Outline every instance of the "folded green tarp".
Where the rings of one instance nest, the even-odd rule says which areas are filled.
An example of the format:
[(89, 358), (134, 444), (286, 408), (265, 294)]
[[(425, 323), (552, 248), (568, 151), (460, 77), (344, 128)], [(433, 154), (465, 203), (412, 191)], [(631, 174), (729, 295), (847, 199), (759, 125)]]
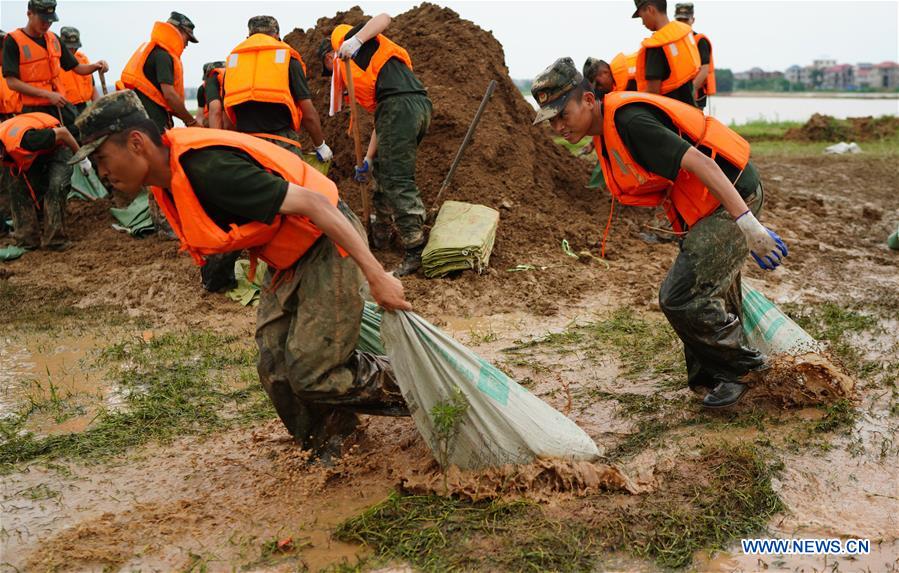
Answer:
[(78, 199), (95, 200), (103, 198), (107, 196), (108, 192), (102, 184), (92, 168), (86, 176), (79, 167), (75, 165), (71, 180), (71, 190), (67, 199), (77, 198)]
[(495, 240), (499, 217), (498, 211), (485, 206), (453, 201), (446, 201), (441, 208), (422, 256), (422, 264), (425, 275), (430, 278), (441, 277), (455, 271), (472, 269), (480, 273), (487, 268)]
[(0, 248), (0, 261), (7, 261), (14, 260), (22, 256), (27, 250), (23, 248), (15, 246), (8, 246), (6, 247)]
[(604, 173), (603, 175), (601, 163), (600, 165), (598, 162), (592, 173), (589, 181), (585, 188), (592, 189), (601, 189), (605, 188)]
[(225, 293), (228, 297), (244, 306), (252, 305), (255, 306), (258, 304), (259, 294), (267, 268), (266, 262), (258, 261), (255, 277), (254, 281), (249, 281), (248, 274), (250, 263), (247, 259), (240, 259), (235, 262), (234, 269), (237, 282), (237, 287)]
[(887, 242), (889, 248), (895, 250), (899, 250), (899, 229), (897, 231), (890, 235)]
[(112, 208), (109, 210), (118, 223), (112, 225), (116, 230), (125, 231), (134, 236), (143, 236), (154, 231), (154, 226), (149, 213), (148, 192), (144, 189), (137, 196), (130, 205), (124, 208)]

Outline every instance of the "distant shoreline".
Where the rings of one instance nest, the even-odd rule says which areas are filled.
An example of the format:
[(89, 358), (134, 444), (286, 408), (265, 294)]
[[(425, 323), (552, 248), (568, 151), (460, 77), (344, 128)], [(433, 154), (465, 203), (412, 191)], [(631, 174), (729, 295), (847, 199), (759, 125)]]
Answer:
[(783, 98), (826, 99), (888, 99), (899, 100), (899, 93), (877, 92), (779, 92), (757, 91), (736, 91), (738, 92), (719, 93), (714, 97), (760, 97)]

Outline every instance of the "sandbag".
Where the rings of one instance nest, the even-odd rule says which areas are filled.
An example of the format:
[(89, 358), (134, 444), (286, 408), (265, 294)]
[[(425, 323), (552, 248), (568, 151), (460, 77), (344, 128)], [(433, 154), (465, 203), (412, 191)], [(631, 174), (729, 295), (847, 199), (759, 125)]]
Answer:
[(124, 208), (110, 208), (110, 212), (119, 223), (112, 226), (117, 230), (127, 232), (133, 236), (143, 236), (153, 232), (155, 228), (149, 212), (149, 196), (147, 190), (142, 190), (128, 206)]
[(471, 269), (481, 273), (487, 268), (494, 244), (499, 220), (499, 212), (485, 206), (447, 200), (442, 206), (430, 234), (428, 242), (422, 254), (422, 268), (425, 275), (430, 278), (442, 277), (452, 272)]
[(743, 297), (743, 327), (751, 344), (765, 354), (771, 356), (787, 354), (794, 356), (822, 351), (820, 344), (785, 314), (771, 301), (759, 292), (744, 283), (742, 287)]
[(512, 380), (499, 370), (414, 313), (408, 312), (391, 312), (382, 317), (381, 334), (399, 386), (418, 429), (438, 459), (441, 446), (431, 414), (434, 407), (452, 400), (460, 394), (469, 405), (458, 422), (458, 433), (444, 465), (455, 465), (462, 469), (477, 469), (512, 464), (528, 464), (536, 459), (595, 460), (601, 453), (591, 438), (572, 421)]
[(79, 166), (77, 166), (72, 170), (71, 185), (71, 190), (67, 198), (72, 199), (98, 200), (107, 196), (108, 192), (101, 182), (93, 169), (90, 169), (86, 176)]

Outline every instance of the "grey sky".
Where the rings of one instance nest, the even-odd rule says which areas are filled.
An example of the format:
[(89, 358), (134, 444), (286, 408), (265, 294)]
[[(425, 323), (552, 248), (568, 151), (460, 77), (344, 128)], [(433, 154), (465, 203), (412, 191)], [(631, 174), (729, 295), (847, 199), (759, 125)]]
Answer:
[[(696, 30), (707, 33), (714, 44), (716, 65), (740, 71), (757, 65), (767, 69), (783, 69), (794, 63), (804, 65), (817, 58), (830, 57), (847, 63), (899, 60), (899, 0), (873, 1), (772, 1), (696, 0)], [(246, 20), (257, 13), (276, 16), (284, 34), (296, 27), (311, 28), (319, 17), (332, 15), (358, 2), (254, 1), (213, 2), (203, 1), (126, 1), (58, 0), (59, 21), (52, 29), (57, 32), (64, 24), (80, 28), (84, 51), (93, 59), (106, 59), (111, 65), (110, 79), (118, 78), (121, 68), (138, 45), (147, 39), (154, 20), (164, 20), (172, 9), (185, 13), (195, 22), (199, 44), (190, 44), (183, 57), (187, 85), (196, 85), (204, 62), (224, 59), (232, 48), (246, 36)], [(531, 78), (557, 57), (572, 56), (579, 65), (589, 55), (608, 59), (619, 51), (634, 51), (647, 33), (638, 19), (630, 19), (634, 3), (625, 0), (597, 2), (518, 2), (441, 0), (438, 4), (448, 6), (486, 30), (492, 30), (504, 47), (508, 65), (514, 78)], [(6, 31), (24, 25), (27, 1), (0, 1), (0, 27)], [(384, 12), (395, 15), (414, 7), (418, 2), (362, 2), (357, 3), (369, 14)], [(435, 42), (444, 42), (452, 49), (452, 38), (440, 38), (440, 30), (431, 30)], [(674, 0), (669, 0), (669, 16), (673, 13)]]

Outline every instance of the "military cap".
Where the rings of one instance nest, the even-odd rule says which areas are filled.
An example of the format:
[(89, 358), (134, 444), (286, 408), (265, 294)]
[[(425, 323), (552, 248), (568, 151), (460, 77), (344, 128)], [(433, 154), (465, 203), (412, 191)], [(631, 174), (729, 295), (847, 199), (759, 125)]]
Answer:
[(209, 62), (203, 65), (203, 78), (206, 78), (210, 71), (216, 68), (225, 68), (225, 61), (215, 61), (213, 62)]
[(56, 11), (57, 4), (56, 0), (30, 0), (28, 4), (28, 10), (39, 15), (44, 20), (51, 23), (59, 21)]
[(60, 38), (62, 42), (68, 49), (77, 49), (82, 47), (80, 40), (80, 34), (79, 30), (73, 27), (62, 27), (60, 31)]
[(188, 35), (190, 43), (199, 43), (194, 34), (195, 25), (188, 17), (178, 12), (173, 11), (170, 16), (167, 22), (180, 29)]
[(273, 35), (280, 38), (280, 31), (278, 22), (273, 16), (260, 15), (249, 18), (248, 25), (248, 30), (250, 35), (262, 33), (261, 34)]
[(321, 41), (317, 50), (317, 54), (320, 58), (324, 58), (327, 54), (333, 50), (331, 40), (328, 36)]
[(531, 92), (540, 108), (533, 123), (537, 124), (555, 117), (565, 106), (576, 87), (585, 85), (584, 78), (581, 73), (577, 71), (573, 60), (569, 57), (558, 59), (537, 76), (532, 83)]
[(675, 18), (679, 20), (683, 19), (688, 20), (694, 16), (694, 7), (693, 3), (677, 3), (675, 9)]
[(105, 142), (109, 135), (121, 132), (128, 128), (133, 126), (148, 118), (147, 113), (136, 93), (131, 90), (123, 90), (104, 96), (92, 104), (76, 118), (75, 123), (81, 145), (80, 149), (68, 163), (74, 165), (90, 155)]
[(609, 66), (608, 64), (602, 60), (591, 57), (588, 57), (585, 62), (582, 69), (583, 76), (588, 82), (592, 82), (603, 65)]

